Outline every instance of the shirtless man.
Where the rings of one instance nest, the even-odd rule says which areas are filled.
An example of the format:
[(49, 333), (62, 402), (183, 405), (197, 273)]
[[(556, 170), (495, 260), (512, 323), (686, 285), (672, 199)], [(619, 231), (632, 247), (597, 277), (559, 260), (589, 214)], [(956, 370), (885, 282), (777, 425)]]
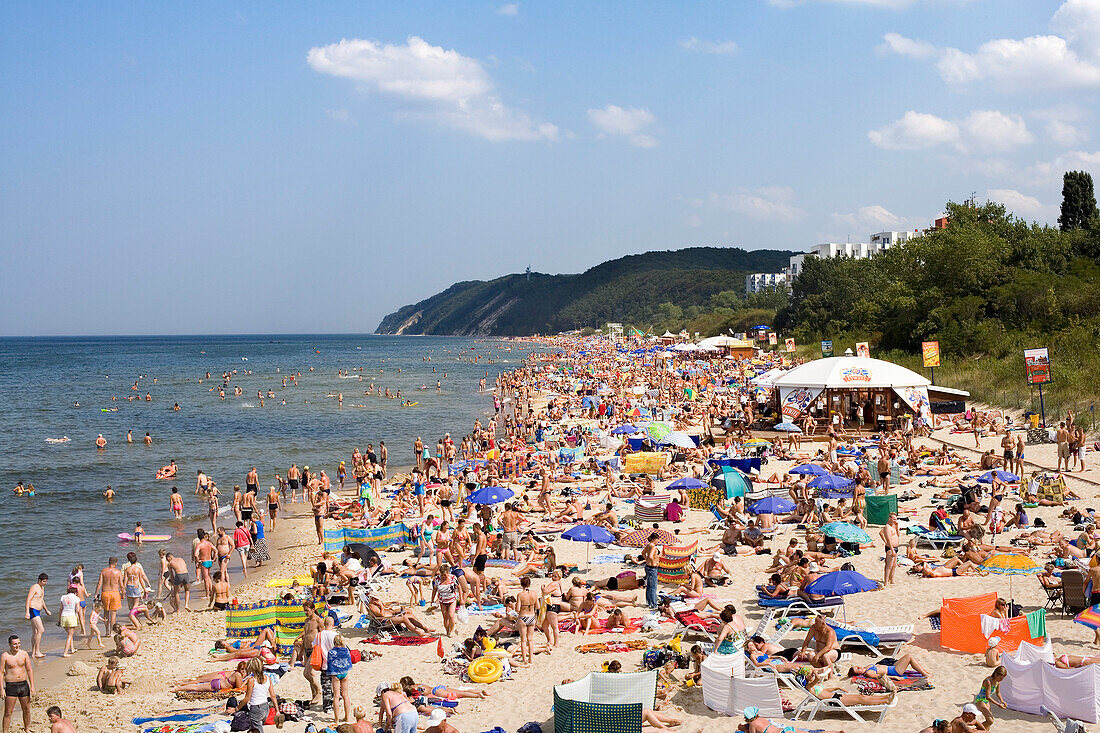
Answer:
[(507, 560), (518, 560), (518, 555), (520, 515), (516, 512), (514, 503), (508, 503), (499, 518), (499, 522), (502, 532), (501, 557)]
[(291, 493), (291, 503), (296, 503), (297, 499), (297, 492), (299, 487), (301, 475), (299, 470), (295, 464), (293, 464), (287, 472), (287, 479)]
[(55, 705), (46, 709), (47, 716), (51, 724), (50, 733), (76, 733), (76, 729), (73, 723), (63, 718), (61, 708)]
[(303, 664), (303, 675), (309, 684), (312, 696), (310, 705), (315, 705), (321, 702), (321, 688), (316, 678), (309, 658), (313, 648), (316, 635), (324, 628), (322, 619), (316, 614), (314, 605), (311, 601), (303, 602), (306, 619), (300, 639), (301, 643), (300, 651), (297, 647), (294, 651), (301, 656)]
[(617, 536), (619, 534), (618, 523), (618, 518), (611, 502), (607, 502), (603, 511), (598, 512), (592, 516), (591, 523), (608, 529), (612, 534)]
[(1067, 430), (1065, 422), (1060, 422), (1056, 432), (1057, 454), (1057, 465), (1056, 470), (1061, 472), (1064, 463), (1065, 471), (1069, 473), (1071, 455), (1070, 446), (1071, 432)]
[(165, 557), (167, 561), (168, 572), (171, 574), (169, 578), (172, 585), (171, 603), (175, 612), (179, 612), (181, 608), (180, 603), (180, 592), (184, 593), (183, 611), (190, 611), (189, 605), (190, 593), (190, 579), (188, 575), (188, 567), (183, 558), (177, 557), (168, 552)]
[(99, 596), (106, 614), (107, 628), (113, 628), (116, 622), (117, 611), (121, 608), (122, 588), (122, 574), (117, 567), (118, 557), (109, 557), (108, 566), (101, 571), (96, 587), (94, 595)]
[(835, 632), (825, 621), (825, 617), (818, 615), (814, 620), (808, 631), (799, 653), (805, 652), (812, 642), (816, 651), (810, 658), (811, 664), (816, 667), (825, 667), (835, 663), (839, 655), (840, 646)]
[(240, 519), (247, 524), (257, 515), (257, 492), (248, 487), (242, 496), (240, 507)]
[(219, 569), (224, 579), (229, 583), (229, 561), (232, 555), (233, 549), (233, 540), (231, 536), (227, 534), (224, 528), (218, 527), (217, 529), (216, 542), (217, 558)]
[(209, 479), (205, 474), (201, 468), (197, 470), (196, 494), (201, 494), (207, 491), (209, 487)]
[(3, 676), (3, 687), (1, 696), (4, 701), (4, 708), (2, 729), (3, 733), (9, 733), (12, 714), (17, 703), (21, 706), (25, 731), (30, 731), (30, 699), (35, 691), (32, 660), (29, 655), (21, 649), (21, 641), (17, 635), (11, 635), (8, 639), (9, 649), (0, 655), (0, 672)]
[(894, 574), (897, 564), (897, 552), (900, 541), (900, 537), (896, 513), (891, 513), (887, 523), (880, 532), (880, 536), (884, 542), (885, 548), (884, 573), (884, 584), (888, 585), (894, 583)]
[(96, 445), (98, 450), (102, 450), (106, 448), (107, 442), (105, 438), (104, 438), (102, 434), (99, 434), (96, 440)]
[(41, 640), (44, 632), (44, 627), (41, 617), (42, 612), (52, 616), (50, 610), (45, 606), (44, 589), (49, 577), (46, 573), (41, 573), (36, 583), (30, 587), (26, 601), (25, 618), (30, 620), (32, 628), (32, 653), (35, 659), (45, 658), (40, 649)]
[(273, 486), (271, 486), (267, 498), (268, 509), (270, 521), (270, 530), (274, 531), (276, 523), (278, 511), (281, 503), (279, 491)]
[(213, 583), (211, 570), (215, 562), (217, 549), (209, 539), (205, 531), (200, 529), (200, 540), (195, 550), (195, 557), (198, 567), (198, 571), (203, 583), (206, 598), (210, 599), (212, 595)]
[(251, 491), (254, 495), (258, 490), (258, 473), (256, 467), (252, 466), (246, 477), (246, 491)]

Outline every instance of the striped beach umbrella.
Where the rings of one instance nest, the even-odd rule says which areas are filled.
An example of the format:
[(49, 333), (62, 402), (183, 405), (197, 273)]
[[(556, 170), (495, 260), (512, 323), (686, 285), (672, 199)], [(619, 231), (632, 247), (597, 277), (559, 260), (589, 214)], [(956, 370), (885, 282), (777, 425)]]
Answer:
[(833, 537), (841, 542), (862, 543), (870, 542), (871, 538), (868, 533), (858, 526), (847, 522), (832, 522), (823, 526), (821, 530), (825, 535)]
[(999, 552), (990, 556), (980, 567), (991, 573), (1009, 576), (1010, 594), (1010, 600), (1013, 596), (1012, 589), (1012, 577), (1019, 575), (1034, 575), (1042, 572), (1042, 567), (1037, 564), (1026, 555), (1004, 552)]
[(1074, 618), (1074, 622), (1085, 626), (1095, 630), (1100, 628), (1100, 604), (1089, 607), (1080, 613)]

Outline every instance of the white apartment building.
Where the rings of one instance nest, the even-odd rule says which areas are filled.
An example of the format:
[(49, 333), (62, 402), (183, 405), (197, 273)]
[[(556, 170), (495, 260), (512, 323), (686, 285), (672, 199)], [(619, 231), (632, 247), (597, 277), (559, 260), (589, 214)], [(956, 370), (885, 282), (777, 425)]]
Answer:
[(787, 275), (784, 273), (755, 273), (746, 276), (745, 289), (746, 294), (758, 293), (767, 288), (772, 288), (787, 285)]

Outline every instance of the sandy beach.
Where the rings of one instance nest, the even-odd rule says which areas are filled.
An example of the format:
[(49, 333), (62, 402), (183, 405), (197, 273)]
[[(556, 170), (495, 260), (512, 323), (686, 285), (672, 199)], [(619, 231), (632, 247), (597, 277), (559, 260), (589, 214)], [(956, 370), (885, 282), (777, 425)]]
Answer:
[[(43, 708), (57, 703), (82, 731), (136, 730), (130, 719), (186, 708), (218, 708), (221, 702), (182, 702), (166, 691), (170, 681), (234, 666), (207, 662), (213, 641), (225, 635), (224, 612), (198, 612), (170, 616), (166, 623), (143, 630), (142, 652), (126, 661), (126, 678), (134, 683), (124, 694), (110, 697), (95, 690), (94, 673), (103, 660), (101, 653), (82, 652), (74, 659), (52, 662), (40, 671), (39, 692), (34, 700), (35, 730), (47, 730)], [(932, 690), (900, 693), (896, 707), (888, 712), (882, 726), (839, 718), (818, 719), (804, 727), (899, 733), (921, 730), (935, 717), (954, 717), (973, 696), (988, 671), (977, 656), (944, 650), (939, 645), (939, 635), (920, 615), (938, 608), (942, 599), (995, 591), (1006, 597), (1009, 579), (999, 576), (922, 579), (899, 570), (895, 586), (847, 597), (846, 617), (850, 620), (867, 620), (882, 624), (915, 623), (915, 639), (900, 652), (914, 654), (931, 672)], [(487, 685), (491, 698), (461, 700), (450, 722), (464, 733), (475, 733), (499, 726), (510, 732), (533, 720), (548, 732), (552, 726), (552, 686), (564, 679), (578, 679), (611, 659), (618, 659), (626, 672), (640, 668), (641, 651), (618, 654), (579, 654), (576, 645), (622, 637), (618, 635), (582, 636), (565, 633), (553, 655), (536, 655), (533, 666), (515, 670), (512, 678)], [(376, 714), (372, 701), (376, 685), (408, 674), (421, 683), (461, 685), (456, 677), (443, 675), (435, 644), (406, 647), (361, 645), (362, 631), (350, 629), (344, 632), (351, 647), (381, 652), (381, 658), (355, 665), (350, 677), (353, 702)], [(246, 601), (274, 598), (277, 591), (263, 586), (263, 578), (298, 575), (319, 558), (320, 551), (308, 517), (287, 518), (267, 537), (277, 559), (260, 575), (234, 589), (233, 597)], [(728, 586), (711, 590), (716, 601), (734, 603), (752, 629), (761, 615), (754, 602), (753, 586), (766, 580), (762, 571), (771, 561), (770, 555), (733, 557), (733, 578)], [(698, 687), (680, 689), (664, 712), (683, 718), (682, 730), (726, 731), (739, 722), (705, 708)], [(1056, 653), (1086, 654), (1092, 651), (1092, 632), (1055, 613), (1047, 618)], [(618, 572), (618, 565), (586, 565), (586, 554), (597, 552), (584, 544), (558, 540), (554, 545), (559, 562), (579, 564), (582, 579), (601, 578)], [(1039, 717), (997, 709), (998, 729), (1028, 732), (1049, 730), (1049, 723)], [(1015, 578), (1014, 598), (1027, 611), (1044, 605), (1046, 598), (1036, 579)], [(1098, 497), (1096, 469), (1068, 477), (1068, 485), (1084, 497), (1076, 506), (1092, 506)], [(300, 700), (310, 696), (299, 667), (283, 678), (276, 688), (281, 697)], [(880, 545), (849, 560), (869, 578), (882, 578), (882, 552)], [(921, 494), (921, 499), (902, 503), (903, 513), (922, 518), (928, 515), (930, 489), (919, 489), (916, 482), (907, 486)], [(1028, 446), (1028, 460), (1040, 466), (1054, 465), (1054, 445)], [(681, 534), (708, 525), (710, 513), (692, 509), (679, 527)], [(1057, 506), (1031, 509), (1031, 517), (1042, 517), (1051, 528), (1065, 528)], [(665, 624), (655, 633), (626, 635), (655, 644), (665, 643), (675, 634), (672, 625)], [(943, 438), (969, 449), (974, 443), (969, 435), (948, 436), (942, 429), (924, 443), (938, 447)], [(454, 638), (443, 642), (448, 647), (473, 633), (480, 617), (472, 615), (469, 624), (460, 624)], [(769, 543), (774, 550), (784, 546), (795, 530), (783, 527)], [(385, 599), (407, 602), (406, 586), (399, 579)], [(697, 534), (701, 548), (716, 543), (720, 532)], [(766, 473), (785, 470), (793, 464), (773, 460), (766, 465)], [(320, 728), (333, 718), (316, 710), (309, 714)], [(421, 615), (433, 629), (441, 629), (439, 613)], [(792, 632), (783, 643), (798, 646), (802, 635)], [(285, 731), (304, 731), (305, 723), (286, 723)], [(997, 438), (984, 438), (982, 448), (997, 447)], [(396, 565), (409, 553), (388, 553)], [(627, 609), (627, 616), (640, 617), (645, 609)], [(510, 571), (489, 568), (489, 577)], [(868, 530), (877, 539), (877, 526)], [(858, 655), (851, 661), (867, 663)], [(1038, 550), (1032, 556), (1042, 564)]]

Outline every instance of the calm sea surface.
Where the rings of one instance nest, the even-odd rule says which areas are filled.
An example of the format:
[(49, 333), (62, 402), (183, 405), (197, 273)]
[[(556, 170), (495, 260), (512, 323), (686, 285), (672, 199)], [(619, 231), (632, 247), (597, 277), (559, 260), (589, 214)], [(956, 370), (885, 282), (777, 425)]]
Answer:
[[(205, 509), (193, 492), (199, 467), (215, 479), (225, 498), (255, 464), (260, 475), (261, 497), (292, 462), (327, 472), (335, 484), (338, 460), (350, 461), (351, 449), (386, 440), (391, 468), (412, 463), (412, 443), (417, 435), (432, 446), (446, 431), (457, 437), (469, 431), (476, 416), (492, 414), (492, 394), (478, 392), (478, 380), (488, 373), (487, 390), (491, 389), (498, 372), (518, 367), (527, 354), (527, 345), (463, 337), (296, 336), (253, 336), (0, 339), (0, 625), (29, 639), (23, 608), (27, 589), (41, 571), (50, 574), (46, 597), (54, 613), (70, 569), (81, 561), (90, 591), (109, 555), (123, 557), (130, 548), (116, 538), (140, 520), (147, 534), (172, 534), (171, 543), (146, 545), (138, 552), (150, 576), (157, 567), (156, 550), (162, 546), (188, 553), (195, 528), (204, 525)], [(372, 382), (421, 404), (405, 409), (395, 400), (363, 395)], [(185, 520), (174, 520), (168, 507), (171, 486), (178, 486), (185, 502)], [(175, 481), (155, 480), (155, 472), (173, 458), (180, 468)], [(11, 492), (18, 481), (35, 484), (36, 497), (18, 497)], [(222, 371), (235, 371), (223, 401), (218, 395)], [(118, 493), (111, 503), (101, 496), (108, 484)], [(105, 451), (95, 448), (98, 433), (109, 441)], [(51, 445), (45, 439), (65, 436), (72, 442)], [(281, 379), (301, 372), (297, 387)], [(47, 634), (56, 640), (59, 630), (47, 622)], [(154, 438), (151, 448), (141, 444), (146, 431)], [(134, 444), (126, 444), (126, 430), (132, 430)], [(241, 396), (231, 394), (237, 384), (244, 390)], [(256, 390), (265, 394), (262, 408)]]

